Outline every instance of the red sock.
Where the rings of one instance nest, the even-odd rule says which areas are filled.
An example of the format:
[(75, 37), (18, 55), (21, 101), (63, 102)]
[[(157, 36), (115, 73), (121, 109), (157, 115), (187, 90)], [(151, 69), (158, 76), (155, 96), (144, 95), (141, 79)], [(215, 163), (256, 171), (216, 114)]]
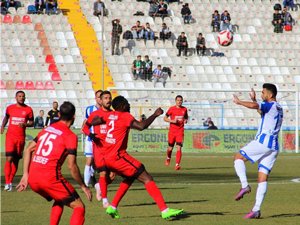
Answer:
[(167, 150), (167, 158), (169, 158), (170, 159), (172, 155), (172, 150)]
[(63, 212), (63, 206), (59, 205), (53, 205), (51, 210), (50, 221), (50, 225), (58, 225), (62, 214)]
[(83, 225), (85, 220), (85, 208), (81, 207), (77, 207), (73, 209), (73, 213), (70, 220), (70, 225)]
[(5, 184), (10, 184), (10, 180), (11, 168), (11, 164), (13, 163), (6, 161), (5, 164), (4, 168), (5, 180)]
[(18, 161), (16, 162), (13, 161), (11, 164), (11, 171), (9, 180), (10, 182), (8, 183), (12, 183), (18, 168)]
[(119, 203), (130, 187), (132, 185), (133, 181), (127, 180), (125, 178), (125, 180), (121, 182), (118, 190), (117, 191), (111, 204), (112, 206), (117, 208)]
[(145, 187), (146, 189), (149, 194), (153, 199), (156, 203), (160, 210), (161, 211), (165, 210), (167, 207), (167, 206), (161, 193), (160, 189), (157, 187), (155, 182), (153, 181), (151, 181), (147, 183), (146, 182)]
[(107, 182), (106, 177), (104, 177), (100, 176), (99, 181), (101, 193), (101, 197), (103, 198), (107, 198)]
[(181, 150), (177, 150), (176, 155), (176, 164), (180, 164), (182, 155), (182, 151)]

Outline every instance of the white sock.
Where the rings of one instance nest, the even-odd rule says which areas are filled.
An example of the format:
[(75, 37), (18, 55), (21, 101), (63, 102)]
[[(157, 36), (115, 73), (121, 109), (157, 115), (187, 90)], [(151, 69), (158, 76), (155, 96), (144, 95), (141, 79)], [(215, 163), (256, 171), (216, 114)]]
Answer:
[(90, 176), (94, 176), (94, 172), (95, 172), (93, 167), (91, 165), (90, 168)]
[(94, 186), (94, 188), (98, 191), (99, 190), (100, 192), (100, 185), (98, 181)]
[(107, 198), (103, 198), (102, 200), (103, 204), (107, 204), (108, 203), (108, 199)]
[(88, 186), (90, 182), (91, 173), (90, 170), (91, 166), (85, 165), (84, 174), (84, 181), (86, 186)]
[(264, 182), (258, 183), (258, 186), (256, 194), (256, 201), (254, 206), (252, 210), (253, 211), (259, 211), (262, 203), (264, 199), (265, 195), (267, 191), (267, 183), (266, 181)]
[(236, 159), (234, 162), (234, 166), (236, 173), (240, 180), (242, 187), (243, 188), (247, 187), (248, 185), (246, 173), (246, 169), (244, 161), (240, 159)]
[(164, 213), (168, 211), (170, 209), (168, 208), (167, 208), (162, 211), (160, 212)]

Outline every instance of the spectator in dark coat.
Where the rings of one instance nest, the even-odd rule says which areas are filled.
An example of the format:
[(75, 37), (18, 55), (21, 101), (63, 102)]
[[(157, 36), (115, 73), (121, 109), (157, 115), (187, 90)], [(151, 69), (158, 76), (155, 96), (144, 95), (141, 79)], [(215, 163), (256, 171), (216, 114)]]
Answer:
[(163, 18), (167, 16), (168, 16), (168, 8), (167, 4), (165, 4), (163, 0), (160, 0), (156, 14), (156, 16), (161, 16)]
[(212, 20), (211, 25), (213, 29), (213, 32), (219, 32), (220, 30), (220, 21), (221, 21), (219, 12), (217, 11), (219, 10), (215, 10), (213, 14), (212, 15)]
[(294, 0), (284, 0), (283, 3), (283, 7), (287, 7), (288, 9), (292, 9), (292, 11), (295, 6)]
[(176, 47), (178, 48), (179, 52), (177, 56), (181, 56), (181, 52), (183, 51), (184, 52), (184, 56), (187, 56), (187, 52), (188, 46), (187, 38), (184, 32), (181, 32), (181, 34), (178, 38), (177, 40)]
[(167, 39), (171, 38), (171, 32), (169, 28), (170, 27), (167, 27), (166, 23), (163, 23), (162, 25), (162, 29), (160, 33), (160, 39), (164, 41)]
[(230, 24), (231, 19), (230, 15), (226, 9), (222, 14), (221, 17), (221, 23), (220, 28), (221, 32), (223, 30), (228, 30), (232, 31), (232, 27), (231, 22)]
[(192, 18), (192, 17), (191, 13), (192, 14), (190, 9), (188, 3), (185, 3), (182, 8), (181, 10), (181, 14), (183, 18), (184, 22), (184, 24), (189, 24)]
[(113, 56), (116, 52), (117, 54), (119, 53), (119, 49), (120, 37), (122, 33), (122, 26), (120, 24), (120, 20), (118, 19), (116, 19), (112, 21), (112, 31), (111, 48), (112, 54)]
[(201, 51), (202, 55), (205, 55), (206, 48), (205, 43), (205, 39), (202, 34), (203, 33), (199, 33), (197, 39), (196, 47), (197, 55), (199, 56)]
[(273, 18), (272, 23), (274, 27), (274, 32), (277, 33), (282, 33), (283, 31), (283, 20), (282, 15), (279, 10), (275, 10), (273, 14)]
[(102, 11), (103, 11), (103, 15), (106, 16), (106, 8), (104, 2), (103, 2), (100, 0), (96, 0), (94, 3), (93, 11), (94, 9), (93, 15), (96, 16), (100, 16)]

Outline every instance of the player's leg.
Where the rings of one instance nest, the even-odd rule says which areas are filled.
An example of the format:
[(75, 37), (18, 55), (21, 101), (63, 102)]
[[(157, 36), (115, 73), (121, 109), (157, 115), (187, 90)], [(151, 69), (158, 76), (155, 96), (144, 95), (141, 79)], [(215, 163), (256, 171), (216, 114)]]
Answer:
[(12, 156), (8, 156), (6, 152), (6, 159), (4, 167), (5, 181), (5, 185), (4, 190), (6, 191), (10, 191), (12, 190), (10, 178), (11, 176), (12, 164), (13, 158)]
[(51, 210), (50, 219), (50, 225), (58, 225), (60, 221), (62, 213), (63, 213), (64, 205), (57, 202), (54, 202), (54, 203)]
[(172, 154), (172, 151), (175, 144), (175, 136), (170, 132), (169, 131), (168, 137), (168, 141), (167, 156), (165, 161), (165, 165), (168, 166), (169, 166)]
[(175, 170), (180, 170), (181, 168), (180, 164), (181, 162), (182, 154), (183, 138), (183, 134), (177, 134), (175, 138), (177, 151), (176, 154), (176, 159)]
[(84, 154), (86, 157), (86, 161), (84, 171), (84, 181), (86, 186), (89, 186), (91, 178), (91, 177), (94, 173), (92, 166), (93, 160), (93, 143), (91, 141), (87, 140), (86, 139), (85, 144)]
[(104, 171), (100, 171), (100, 176), (99, 180), (101, 193), (101, 199), (99, 197), (100, 201), (102, 199), (102, 203), (104, 208), (106, 208), (110, 205), (109, 204), (107, 196), (107, 174), (106, 170), (102, 170)]
[(251, 192), (251, 189), (248, 183), (247, 179), (245, 162), (247, 161), (247, 157), (246, 159), (241, 153), (236, 153), (234, 157), (234, 166), (236, 173), (239, 178), (241, 184), (241, 188), (238, 194), (236, 195), (235, 200), (240, 200), (246, 194)]
[(5, 181), (5, 185), (4, 190), (7, 191), (12, 191), (12, 180), (14, 177), (16, 169), (15, 165), (13, 163), (14, 159), (18, 157), (18, 146), (18, 140), (11, 138), (6, 137), (5, 148), (6, 161), (4, 167)]
[(19, 160), (22, 158), (23, 153), (25, 145), (25, 140), (16, 140), (15, 144), (16, 150), (16, 154), (13, 156), (11, 166), (10, 180), (10, 184), (14, 183), (13, 182), (13, 180), (18, 169)]
[(80, 198), (77, 198), (77, 199), (66, 205), (73, 209), (73, 212), (70, 219), (70, 225), (83, 225), (85, 220), (85, 208), (84, 204)]

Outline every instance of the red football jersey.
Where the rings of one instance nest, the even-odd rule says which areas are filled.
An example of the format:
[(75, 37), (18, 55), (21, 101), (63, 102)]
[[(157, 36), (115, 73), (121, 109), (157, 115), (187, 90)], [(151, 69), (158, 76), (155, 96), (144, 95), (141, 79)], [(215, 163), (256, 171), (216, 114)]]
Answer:
[(126, 112), (111, 111), (109, 115), (106, 122), (107, 128), (107, 132), (104, 144), (105, 157), (109, 157), (116, 158), (120, 156), (126, 152), (128, 140), (128, 136), (130, 129), (131, 124), (134, 119), (134, 118), (130, 113)]
[(27, 121), (33, 121), (33, 112), (32, 108), (26, 105), (20, 106), (16, 104), (15, 104), (8, 106), (6, 110), (6, 114), (9, 118), (9, 123), (7, 132), (7, 136), (11, 138), (25, 138), (25, 133), (26, 127), (19, 127), (20, 122), (21, 123), (27, 123)]
[(179, 107), (173, 106), (169, 108), (166, 114), (166, 116), (167, 116), (172, 120), (176, 119), (177, 121), (177, 123), (170, 123), (170, 127), (169, 131), (172, 132), (176, 133), (177, 132), (183, 132), (184, 130), (184, 121), (189, 118), (188, 117), (187, 108), (183, 106)]
[(61, 167), (69, 153), (70, 154), (77, 155), (77, 135), (71, 131), (69, 127), (61, 121), (57, 121), (59, 122), (54, 123), (48, 127), (42, 130), (35, 139), (37, 143), (35, 151), (30, 165), (30, 169), (29, 176), (39, 177), (42, 179), (46, 179), (50, 181), (55, 181), (62, 177), (61, 172)]

